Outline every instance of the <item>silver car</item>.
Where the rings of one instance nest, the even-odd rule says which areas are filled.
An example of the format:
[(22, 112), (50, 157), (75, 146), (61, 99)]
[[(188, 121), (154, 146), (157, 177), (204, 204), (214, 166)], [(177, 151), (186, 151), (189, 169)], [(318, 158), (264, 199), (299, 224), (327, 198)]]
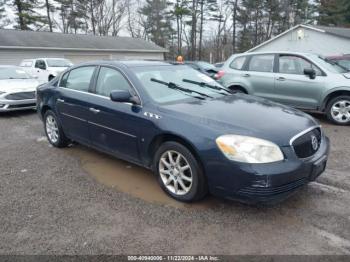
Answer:
[(36, 109), (36, 87), (40, 84), (37, 79), (34, 78), (25, 72), (22, 68), (14, 66), (0, 66), (0, 112), (15, 111), (15, 110)]
[(350, 124), (350, 75), (345, 68), (339, 66), (320, 56), (315, 54), (288, 52), (267, 52), (263, 53), (247, 53), (231, 56), (225, 63), (222, 69), (225, 73), (220, 82), (226, 87), (235, 92), (245, 93), (262, 97), (307, 111), (315, 111), (327, 114), (327, 116), (333, 123), (343, 125)]

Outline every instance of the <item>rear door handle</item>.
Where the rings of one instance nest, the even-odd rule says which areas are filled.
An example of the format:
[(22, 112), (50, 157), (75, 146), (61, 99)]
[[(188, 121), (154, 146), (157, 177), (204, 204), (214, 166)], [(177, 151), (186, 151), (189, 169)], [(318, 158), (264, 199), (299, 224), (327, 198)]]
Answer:
[(250, 74), (243, 74), (243, 77), (250, 77)]
[(93, 108), (89, 108), (90, 111), (97, 114), (98, 112), (99, 114), (100, 110)]
[(64, 103), (65, 101), (62, 99), (57, 99), (57, 103), (58, 102)]
[(287, 79), (283, 77), (279, 77), (278, 76), (277, 81), (286, 81)]

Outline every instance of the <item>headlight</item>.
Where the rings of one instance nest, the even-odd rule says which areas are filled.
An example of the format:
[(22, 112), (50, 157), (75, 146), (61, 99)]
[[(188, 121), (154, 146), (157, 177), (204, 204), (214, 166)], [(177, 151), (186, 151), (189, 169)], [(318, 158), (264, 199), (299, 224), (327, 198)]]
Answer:
[(284, 159), (284, 157), (279, 147), (275, 144), (269, 141), (257, 138), (245, 136), (233, 135), (224, 135), (217, 138), (216, 142), (218, 146), (223, 153), (228, 159), (239, 162), (252, 163), (268, 163), (280, 161)]

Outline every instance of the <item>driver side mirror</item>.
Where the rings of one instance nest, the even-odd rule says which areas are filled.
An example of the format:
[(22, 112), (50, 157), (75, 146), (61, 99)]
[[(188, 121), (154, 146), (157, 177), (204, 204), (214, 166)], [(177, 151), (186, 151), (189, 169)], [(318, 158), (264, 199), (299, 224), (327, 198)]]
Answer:
[(306, 68), (305, 70), (304, 68), (304, 74), (308, 76), (309, 76), (309, 78), (313, 80), (314, 79), (316, 78), (316, 71), (314, 69), (310, 68)]
[(110, 96), (111, 100), (115, 102), (126, 103), (131, 103), (137, 105), (138, 105), (141, 103), (139, 98), (136, 96), (132, 96), (129, 91), (125, 90), (113, 90), (115, 91), (111, 91)]

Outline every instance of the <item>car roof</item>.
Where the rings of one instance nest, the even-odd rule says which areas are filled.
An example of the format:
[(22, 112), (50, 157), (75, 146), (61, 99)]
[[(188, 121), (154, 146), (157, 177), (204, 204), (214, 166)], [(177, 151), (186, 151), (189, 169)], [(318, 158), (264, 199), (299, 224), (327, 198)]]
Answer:
[(314, 55), (315, 53), (302, 52), (288, 51), (267, 51), (265, 52), (261, 51), (259, 52), (248, 52), (237, 54), (235, 55), (239, 56), (250, 55), (255, 55), (272, 54), (290, 54), (306, 56), (310, 55)]
[(113, 65), (122, 66), (130, 68), (139, 67), (158, 66), (163, 66), (178, 65), (182, 65), (184, 64), (180, 64), (162, 61), (150, 60), (98, 60), (96, 61), (92, 61), (84, 63), (78, 64), (74, 67), (78, 67), (80, 66), (97, 64), (104, 65)]

